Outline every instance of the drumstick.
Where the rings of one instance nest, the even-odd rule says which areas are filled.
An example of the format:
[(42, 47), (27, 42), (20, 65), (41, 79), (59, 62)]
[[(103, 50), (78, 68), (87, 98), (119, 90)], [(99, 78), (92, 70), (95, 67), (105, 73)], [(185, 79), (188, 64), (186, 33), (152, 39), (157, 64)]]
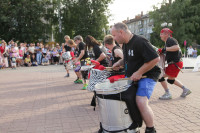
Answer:
[[(127, 80), (131, 80), (131, 78), (119, 78), (121, 79), (110, 78), (110, 83), (114, 83), (116, 81)], [(146, 78), (148, 76), (142, 76), (142, 78)]]
[[(105, 67), (101, 65), (99, 66), (99, 70), (110, 70), (114, 68), (112, 67)], [(124, 68), (122, 67), (121, 67), (119, 68)]]
[(180, 68), (176, 63), (173, 64), (176, 66), (183, 74), (183, 72)]

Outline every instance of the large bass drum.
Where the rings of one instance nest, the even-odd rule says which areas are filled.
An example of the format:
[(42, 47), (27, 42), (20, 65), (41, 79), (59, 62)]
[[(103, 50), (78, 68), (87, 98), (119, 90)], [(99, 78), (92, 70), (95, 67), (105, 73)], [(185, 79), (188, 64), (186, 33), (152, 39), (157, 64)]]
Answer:
[[(127, 102), (131, 107), (130, 102), (125, 101), (125, 97), (129, 97), (131, 98), (133, 96), (127, 96), (128, 92), (126, 94), (127, 89), (132, 85), (130, 85), (132, 81), (126, 80), (116, 81), (113, 83), (109, 83), (111, 82), (107, 80), (107, 81), (102, 83), (98, 83), (95, 85), (95, 89), (97, 97), (99, 108), (99, 114), (100, 124), (101, 122), (102, 133), (108, 133), (112, 132), (123, 133), (139, 133), (139, 127), (134, 127), (133, 121), (130, 114), (131, 113), (130, 108), (127, 107)], [(133, 102), (135, 100), (129, 99), (129, 101)], [(135, 125), (139, 125), (137, 124), (135, 123)], [(129, 127), (133, 126), (133, 128)]]

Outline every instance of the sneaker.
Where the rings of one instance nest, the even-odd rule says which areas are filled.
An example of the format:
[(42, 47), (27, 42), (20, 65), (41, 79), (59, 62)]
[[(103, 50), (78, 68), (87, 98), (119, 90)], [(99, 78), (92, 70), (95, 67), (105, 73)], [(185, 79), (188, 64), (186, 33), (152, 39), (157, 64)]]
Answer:
[(83, 84), (83, 81), (79, 79), (76, 81), (73, 82), (76, 84)]
[(156, 129), (154, 128), (152, 129), (147, 129), (146, 128), (145, 133), (156, 133)]
[(166, 93), (160, 97), (158, 98), (161, 100), (167, 100), (172, 99), (172, 95), (170, 93)]
[(80, 79), (78, 77), (74, 82), (74, 83), (78, 80)]
[(82, 89), (82, 90), (86, 90), (88, 85), (89, 84), (84, 84), (83, 88)]
[(185, 97), (191, 93), (192, 92), (188, 89), (187, 89), (185, 90), (184, 90), (180, 97)]
[(64, 76), (65, 77), (69, 77), (70, 76), (69, 73)]

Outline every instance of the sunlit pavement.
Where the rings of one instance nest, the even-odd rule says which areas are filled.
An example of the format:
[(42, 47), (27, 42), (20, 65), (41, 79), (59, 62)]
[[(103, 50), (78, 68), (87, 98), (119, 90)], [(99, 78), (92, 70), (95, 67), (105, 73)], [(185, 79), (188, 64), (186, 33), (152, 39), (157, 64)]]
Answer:
[[(43, 66), (27, 68), (23, 67), (15, 70), (7, 69), (0, 70), (0, 133), (93, 133), (97, 132), (99, 128), (98, 106), (94, 112), (90, 104), (92, 96), (92, 93), (85, 90), (81, 90), (82, 85), (75, 85), (73, 82), (76, 78), (75, 74), (71, 71), (69, 78), (64, 78), (66, 73), (62, 64), (57, 66)], [(154, 111), (155, 119), (155, 126), (158, 133), (200, 133), (200, 72), (194, 72), (190, 69), (186, 69), (177, 77), (183, 82), (185, 86), (191, 89), (192, 93), (186, 98), (181, 98), (180, 95), (183, 91), (175, 86), (169, 85), (173, 98), (172, 100), (162, 101), (158, 99), (164, 92), (159, 83), (157, 84), (152, 97), (151, 96), (150, 105)], [(141, 129), (141, 133), (144, 133), (145, 123)]]

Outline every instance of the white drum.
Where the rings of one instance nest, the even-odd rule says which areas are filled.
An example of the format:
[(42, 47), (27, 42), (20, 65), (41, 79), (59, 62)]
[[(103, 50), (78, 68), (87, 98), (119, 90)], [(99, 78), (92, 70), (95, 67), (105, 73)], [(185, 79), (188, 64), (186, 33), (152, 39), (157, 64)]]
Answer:
[(71, 51), (67, 51), (67, 52), (62, 53), (62, 56), (64, 60), (68, 60), (72, 59), (70, 52)]
[[(123, 101), (118, 100), (104, 99), (103, 96), (111, 94), (117, 94), (127, 90), (129, 88), (130, 84), (133, 81), (126, 80), (122, 80), (120, 81), (116, 81), (113, 83), (109, 83), (111, 82), (107, 81), (103, 83), (99, 83), (95, 85), (95, 90), (97, 94), (103, 94), (101, 98), (97, 95), (98, 103), (100, 111), (99, 116), (100, 121), (104, 130), (103, 133), (107, 133), (110, 131), (118, 131), (122, 130), (127, 129), (130, 127), (133, 122), (129, 114), (129, 112), (125, 102)], [(139, 129), (137, 128), (138, 129), (131, 130), (127, 130), (128, 133), (137, 133)], [(119, 132), (122, 133), (126, 133), (123, 131)]]
[(87, 71), (91, 70), (94, 66), (95, 65), (88, 65), (86, 66), (81, 66), (81, 69), (79, 70), (83, 71)]

